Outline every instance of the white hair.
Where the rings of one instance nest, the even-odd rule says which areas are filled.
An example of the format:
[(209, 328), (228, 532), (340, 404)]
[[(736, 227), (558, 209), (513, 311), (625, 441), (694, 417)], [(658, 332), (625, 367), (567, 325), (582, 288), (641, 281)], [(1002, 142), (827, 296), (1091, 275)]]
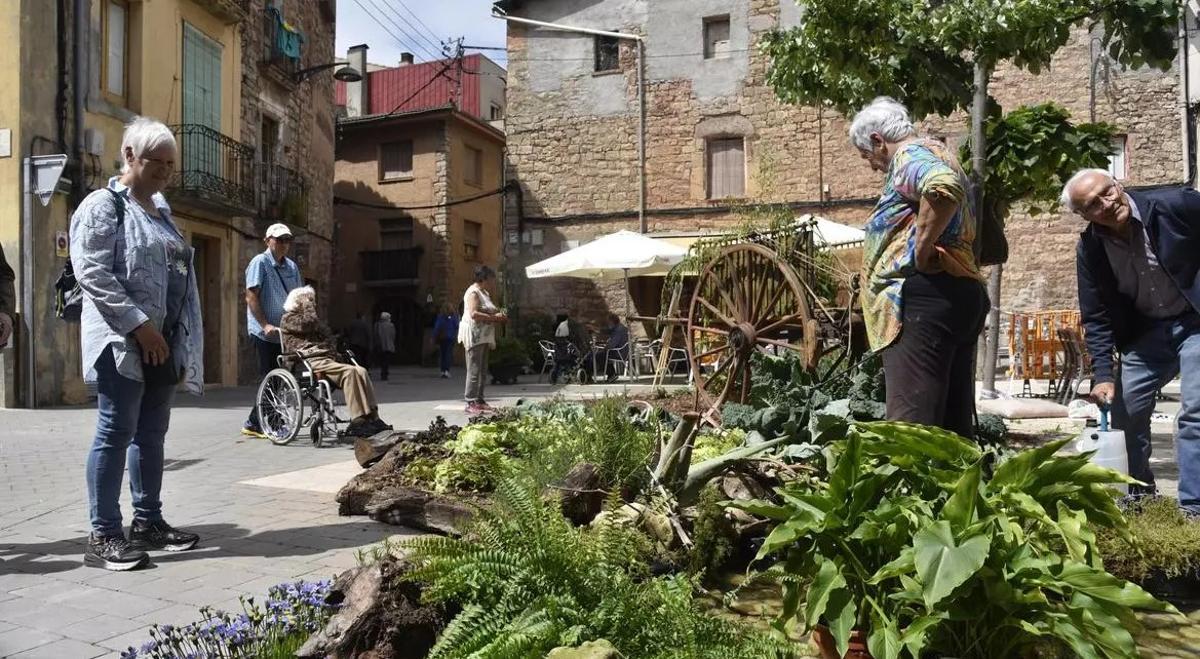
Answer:
[(879, 96), (855, 115), (849, 130), (850, 139), (853, 145), (863, 151), (870, 151), (872, 147), (870, 136), (876, 132), (889, 142), (898, 142), (916, 134), (915, 128), (904, 105), (889, 96)]
[(167, 126), (156, 120), (141, 116), (137, 116), (126, 126), (123, 134), (121, 148), (122, 173), (128, 173), (129, 165), (125, 158), (126, 148), (130, 148), (135, 158), (140, 158), (145, 154), (168, 144), (177, 151), (177, 144), (174, 136)]
[(288, 294), (284, 303), (283, 308), (285, 312), (294, 312), (300, 307), (302, 298), (308, 298), (315, 299), (315, 290), (310, 286), (303, 286), (291, 290)]
[(1073, 187), (1084, 178), (1089, 175), (1101, 175), (1115, 182), (1116, 180), (1112, 173), (1104, 169), (1092, 168), (1086, 168), (1077, 172), (1069, 178), (1063, 186), (1059, 201), (1069, 212), (1078, 212), (1070, 193)]

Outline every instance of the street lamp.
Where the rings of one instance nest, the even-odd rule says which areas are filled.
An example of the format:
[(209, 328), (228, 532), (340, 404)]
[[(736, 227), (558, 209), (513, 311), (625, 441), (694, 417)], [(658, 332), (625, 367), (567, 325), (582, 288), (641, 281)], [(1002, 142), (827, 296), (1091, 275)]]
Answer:
[(335, 67), (342, 67), (334, 72), (333, 77), (337, 80), (349, 83), (362, 81), (362, 74), (356, 69), (348, 65), (344, 62), (332, 62), (303, 69), (292, 74), (293, 79), (298, 83), (302, 82), (318, 72)]

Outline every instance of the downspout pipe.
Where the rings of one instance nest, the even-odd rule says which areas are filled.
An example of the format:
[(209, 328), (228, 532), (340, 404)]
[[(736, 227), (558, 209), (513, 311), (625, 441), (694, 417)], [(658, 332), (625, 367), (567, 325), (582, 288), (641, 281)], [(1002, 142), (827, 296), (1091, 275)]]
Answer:
[(73, 12), (74, 26), (72, 37), (73, 53), (71, 69), (72, 73), (73, 107), (73, 126), (72, 155), (75, 165), (72, 171), (72, 207), (78, 205), (85, 195), (84, 156), (84, 126), (85, 102), (88, 90), (88, 67), (87, 47), (90, 13), (90, 0), (74, 0)]
[(555, 30), (634, 41), (637, 49), (637, 90), (639, 110), (638, 147), (639, 173), (639, 228), (641, 233), (647, 233), (646, 204), (647, 167), (646, 148), (647, 119), (644, 65), (644, 37), (639, 35), (586, 28), (513, 16), (494, 10), (492, 17), (508, 22)]

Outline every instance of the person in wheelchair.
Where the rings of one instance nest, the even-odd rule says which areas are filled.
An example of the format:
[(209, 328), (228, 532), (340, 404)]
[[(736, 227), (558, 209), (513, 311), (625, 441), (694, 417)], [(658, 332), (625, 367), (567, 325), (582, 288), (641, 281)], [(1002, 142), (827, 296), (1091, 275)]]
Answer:
[(358, 364), (338, 362), (339, 355), (332, 330), (317, 315), (315, 304), (315, 292), (312, 287), (306, 286), (292, 290), (285, 301), (281, 327), (287, 352), (296, 354), (307, 361), (316, 376), (327, 378), (343, 391), (352, 417), (346, 433), (353, 436), (369, 436), (393, 428), (380, 419), (372, 383), (367, 370)]

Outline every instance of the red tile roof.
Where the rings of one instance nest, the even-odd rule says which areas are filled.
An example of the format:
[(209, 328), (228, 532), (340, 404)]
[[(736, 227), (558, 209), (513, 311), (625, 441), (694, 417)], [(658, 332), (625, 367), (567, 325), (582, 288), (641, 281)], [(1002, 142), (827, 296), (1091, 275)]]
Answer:
[[(459, 72), (453, 60), (447, 59), (368, 72), (369, 104), (365, 114), (384, 114), (392, 111), (409, 112), (444, 106), (454, 101), (458, 78), (462, 78), (462, 96), (459, 110), (477, 117), (481, 117), (480, 98), (480, 76)], [(482, 57), (478, 54), (465, 55), (461, 66), (468, 71), (479, 71)], [(335, 102), (343, 107), (346, 103), (346, 83), (338, 81), (335, 88)]]

